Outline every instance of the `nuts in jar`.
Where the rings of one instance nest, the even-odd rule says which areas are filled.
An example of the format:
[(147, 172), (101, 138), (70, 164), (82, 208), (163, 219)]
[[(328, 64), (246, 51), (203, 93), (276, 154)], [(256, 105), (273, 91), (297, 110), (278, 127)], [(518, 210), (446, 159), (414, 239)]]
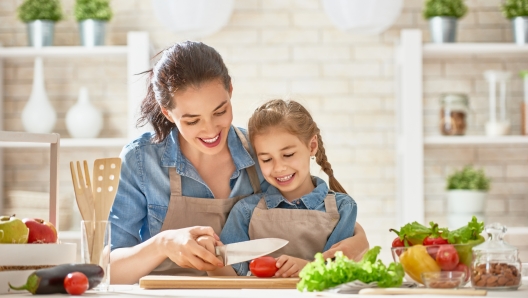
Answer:
[(466, 130), (467, 124), (468, 100), (467, 96), (464, 94), (445, 94), (441, 96), (440, 124), (440, 130), (443, 135), (464, 135)]
[(505, 287), (519, 286), (521, 279), (521, 275), (518, 270), (515, 266), (502, 263), (490, 263), (486, 264), (481, 264), (474, 268), (472, 272), (472, 285), (475, 287), (482, 288)]

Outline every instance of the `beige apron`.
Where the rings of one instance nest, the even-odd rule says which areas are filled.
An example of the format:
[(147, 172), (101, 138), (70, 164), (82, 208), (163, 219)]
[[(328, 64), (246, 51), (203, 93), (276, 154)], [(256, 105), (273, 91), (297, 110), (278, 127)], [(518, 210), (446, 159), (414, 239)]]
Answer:
[(282, 255), (287, 255), (307, 260), (314, 260), (314, 255), (318, 252), (322, 252), (328, 239), (338, 222), (340, 217), (336, 204), (335, 193), (329, 193), (324, 200), (326, 212), (314, 210), (273, 208), (269, 210), (263, 197), (261, 198), (252, 215), (249, 226), (249, 239), (272, 238), (281, 238), (290, 241), (285, 247), (269, 255), (276, 257)]
[[(183, 196), (181, 186), (181, 177), (177, 173), (175, 167), (170, 167), (169, 171), (171, 195), (165, 219), (162, 226), (161, 231), (184, 228), (195, 226), (211, 226), (217, 235), (219, 235), (227, 219), (229, 213), (234, 205), (245, 196), (240, 196), (228, 199), (220, 199), (200, 198)], [(189, 276), (206, 275), (206, 272), (188, 268), (181, 268), (168, 258), (158, 266), (151, 274), (162, 275), (185, 275)], [(261, 193), (260, 182), (254, 165), (246, 168), (254, 193)], [(247, 141), (241, 130), (234, 128), (244, 147), (249, 152), (251, 152)]]

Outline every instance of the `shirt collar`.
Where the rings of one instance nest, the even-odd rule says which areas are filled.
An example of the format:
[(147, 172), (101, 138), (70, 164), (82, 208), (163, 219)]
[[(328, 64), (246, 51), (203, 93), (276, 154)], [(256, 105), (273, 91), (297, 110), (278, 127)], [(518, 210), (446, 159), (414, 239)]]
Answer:
[[(308, 194), (305, 195), (300, 198), (304, 204), (308, 209), (313, 210), (323, 202), (327, 195), (329, 191), (328, 187), (325, 181), (318, 177), (312, 175), (312, 180), (315, 186), (314, 190)], [(267, 190), (264, 198), (268, 209), (276, 208), (281, 202), (292, 204), (287, 200), (285, 199), (277, 188), (272, 185), (270, 185)]]
[[(179, 132), (175, 126), (165, 140), (165, 148), (162, 155), (161, 164), (164, 167), (176, 167), (178, 174), (182, 175), (185, 169), (185, 166), (190, 163), (186, 157), (182, 154), (178, 136)], [(228, 132), (227, 143), (229, 149), (237, 171), (253, 166), (255, 163), (251, 155), (244, 147), (233, 126), (231, 126)]]

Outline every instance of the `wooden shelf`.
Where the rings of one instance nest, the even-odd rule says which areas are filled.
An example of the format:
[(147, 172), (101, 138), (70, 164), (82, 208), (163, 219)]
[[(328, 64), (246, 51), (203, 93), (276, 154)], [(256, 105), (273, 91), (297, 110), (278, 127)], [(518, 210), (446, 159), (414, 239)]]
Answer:
[(528, 54), (528, 45), (518, 45), (514, 43), (450, 43), (446, 44), (423, 44), (423, 57), (426, 58), (447, 57), (459, 55), (468, 55), (472, 56), (479, 55), (524, 55)]
[(528, 144), (528, 136), (511, 135), (509, 136), (499, 136), (495, 137), (483, 136), (428, 136), (424, 138), (424, 144), (427, 145), (487, 145), (500, 145), (523, 144)]
[[(123, 147), (130, 141), (125, 138), (101, 138), (85, 139), (65, 138), (60, 140), (60, 148), (70, 148), (81, 147), (85, 148), (90, 147), (96, 147), (100, 148), (109, 147), (107, 148), (116, 147)], [(46, 147), (50, 144), (40, 143), (33, 143), (21, 142), (17, 143), (5, 142), (0, 142), (0, 147), (7, 148), (33, 148)]]
[(0, 47), (0, 58), (32, 57), (61, 57), (70, 56), (68, 57), (77, 56), (81, 57), (112, 56), (126, 56), (128, 53), (128, 46), (98, 46), (94, 47), (74, 46), (51, 46), (49, 47), (36, 48), (34, 47)]

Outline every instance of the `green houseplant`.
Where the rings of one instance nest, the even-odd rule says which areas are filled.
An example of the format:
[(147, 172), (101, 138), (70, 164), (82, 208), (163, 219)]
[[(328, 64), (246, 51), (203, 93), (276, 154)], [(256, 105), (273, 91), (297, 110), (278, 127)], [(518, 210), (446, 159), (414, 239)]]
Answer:
[(447, 182), (448, 220), (450, 227), (455, 227), (466, 221), (468, 217), (475, 216), (480, 220), (484, 221), (484, 213), (487, 194), (490, 188), (490, 178), (486, 176), (484, 170), (480, 169), (476, 169), (469, 164), (462, 169), (456, 171), (447, 177)]
[(110, 5), (109, 0), (76, 0), (74, 8), (74, 15), (79, 24), (79, 28), (81, 44), (85, 46), (95, 46), (104, 45), (106, 23), (111, 20), (113, 14)]
[(30, 46), (50, 46), (53, 44), (54, 26), (56, 22), (62, 20), (63, 16), (61, 5), (59, 0), (26, 0), (18, 7), (17, 12), (18, 18), (23, 22), (27, 24), (28, 42)]
[(517, 44), (524, 44), (528, 43), (528, 0), (505, 0), (501, 5), (501, 10), (504, 16), (511, 21), (513, 29), (514, 39)]
[(455, 42), (456, 38), (456, 28), (458, 19), (461, 18), (466, 14), (468, 9), (463, 0), (427, 0), (423, 12), (423, 17), (429, 21), (432, 41), (436, 43)]

